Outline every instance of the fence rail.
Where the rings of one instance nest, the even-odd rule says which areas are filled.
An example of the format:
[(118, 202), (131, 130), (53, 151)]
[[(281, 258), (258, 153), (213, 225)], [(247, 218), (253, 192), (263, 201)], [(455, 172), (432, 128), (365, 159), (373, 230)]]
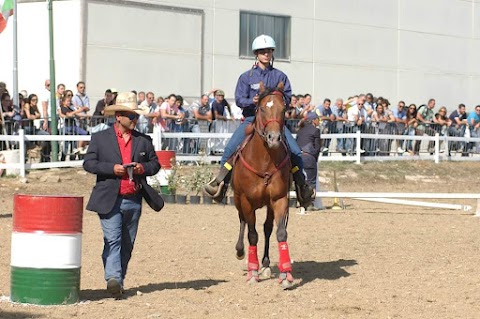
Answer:
[[(465, 145), (480, 145), (480, 138), (473, 138), (441, 136), (438, 133), (434, 136), (418, 136), (362, 133), (358, 131), (354, 133), (321, 134), (322, 141), (341, 139), (350, 139), (354, 146), (349, 153), (330, 151), (319, 157), (318, 161), (350, 161), (358, 164), (368, 161), (394, 161), (417, 160), (432, 160), (436, 163), (443, 161), (480, 161), (480, 154), (475, 152), (466, 154), (463, 149), (458, 153), (451, 152), (450, 143), (461, 143)], [(197, 162), (202, 161), (213, 162), (220, 161), (221, 152), (215, 154), (214, 147), (219, 142), (226, 143), (233, 133), (186, 133), (158, 132), (149, 134), (152, 138), (157, 150), (159, 150), (173, 140), (177, 140), (177, 160)], [(17, 135), (0, 135), (0, 142), (8, 142), (14, 145), (18, 155), (16, 161), (9, 161), (0, 164), (0, 169), (17, 170), (17, 175), (24, 177), (28, 169), (37, 169), (67, 167), (77, 167), (82, 165), (82, 158), (77, 160), (73, 159), (62, 161), (53, 161), (40, 163), (27, 161), (27, 144), (38, 142), (74, 143), (80, 141), (90, 141), (91, 135), (26, 135), (24, 130), (20, 129)], [(403, 153), (397, 152), (397, 146), (408, 141), (417, 141), (425, 145), (418, 154), (408, 156)], [(391, 146), (383, 152), (378, 148), (372, 151), (370, 145), (379, 145), (381, 141)], [(181, 144), (185, 145), (193, 141), (195, 145), (191, 153), (182, 152)], [(203, 144), (203, 149), (197, 146)], [(432, 146), (429, 150), (427, 145)], [(365, 150), (367, 145), (370, 149)], [(331, 142), (330, 146), (336, 144)]]

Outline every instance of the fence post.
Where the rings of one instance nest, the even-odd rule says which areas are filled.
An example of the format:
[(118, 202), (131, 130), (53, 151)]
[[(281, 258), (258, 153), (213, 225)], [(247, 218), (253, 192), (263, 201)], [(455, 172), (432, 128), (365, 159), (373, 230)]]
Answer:
[(356, 164), (361, 164), (361, 132), (362, 131), (358, 130), (356, 132), (357, 137), (356, 135)]
[(24, 178), (26, 174), (26, 168), (25, 170), (26, 165), (25, 156), (26, 152), (25, 141), (25, 134), (24, 129), (19, 129), (18, 134), (19, 142), (18, 140), (19, 146), (19, 153), (20, 151), (19, 157), (20, 173), (20, 177)]
[(434, 143), (434, 160), (435, 164), (438, 164), (440, 161), (440, 151), (439, 153), (440, 146), (440, 142), (439, 133), (437, 133), (435, 134)]

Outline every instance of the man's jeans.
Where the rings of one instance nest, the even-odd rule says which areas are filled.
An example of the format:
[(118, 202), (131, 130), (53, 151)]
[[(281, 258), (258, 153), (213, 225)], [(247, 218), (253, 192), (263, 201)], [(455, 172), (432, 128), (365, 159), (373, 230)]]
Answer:
[(131, 257), (132, 252), (138, 228), (138, 225), (141, 214), (141, 204), (142, 198), (139, 193), (136, 197), (124, 198), (118, 196), (115, 204), (111, 212), (107, 214), (99, 214), (102, 229), (104, 237), (104, 248), (102, 256), (106, 282), (109, 279), (114, 278), (118, 280), (122, 286), (127, 270), (128, 263)]
[[(220, 163), (222, 167), (228, 159), (232, 156), (244, 140), (246, 136), (245, 133), (245, 129), (247, 125), (253, 122), (254, 118), (253, 116), (251, 117), (247, 117), (240, 125), (233, 134), (225, 148), (225, 149)], [(298, 166), (299, 170), (303, 173), (303, 161), (301, 155), (301, 151), (291, 133), (289, 129), (285, 125), (285, 132), (286, 142), (290, 150), (291, 154), (291, 161), (294, 166)]]

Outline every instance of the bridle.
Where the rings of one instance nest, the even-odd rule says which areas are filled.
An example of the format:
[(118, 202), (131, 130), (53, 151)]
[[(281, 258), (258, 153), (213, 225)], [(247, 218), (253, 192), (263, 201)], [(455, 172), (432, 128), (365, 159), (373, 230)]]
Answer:
[[(281, 120), (274, 118), (269, 118), (264, 124), (261, 114), (259, 114), (261, 108), (259, 105), (256, 109), (255, 117), (259, 121), (255, 120), (256, 125), (254, 125), (255, 130), (264, 141), (267, 137), (266, 130), (267, 126), (271, 123), (278, 123), (281, 129), (282, 136), (284, 131), (284, 126), (283, 115)], [(261, 94), (259, 98), (259, 104), (266, 96), (271, 96), (270, 101), (263, 107), (269, 107), (273, 106), (274, 101), (272, 100), (274, 95), (282, 96), (283, 101), (284, 99), (284, 93), (279, 90), (271, 90), (273, 91), (268, 91)]]
[[(239, 158), (243, 164), (246, 168), (260, 177), (264, 179), (264, 184), (266, 187), (269, 183), (272, 176), (290, 162), (290, 152), (283, 138), (281, 143), (286, 151), (286, 155), (283, 159), (279, 164), (275, 164), (275, 168), (268, 172), (261, 172), (256, 169), (246, 161), (242, 154), (241, 150), (237, 153)], [(257, 107), (255, 117), (259, 121), (255, 120), (254, 129), (255, 131), (263, 140), (266, 144), (267, 139), (267, 135), (265, 131), (267, 126), (271, 123), (279, 123), (281, 130), (281, 134), (284, 135), (284, 126), (283, 115), (281, 120), (274, 118), (270, 118), (264, 124), (261, 114), (259, 114), (260, 107)], [(270, 90), (272, 91), (267, 91), (261, 94), (258, 101), (262, 101), (266, 96), (271, 96), (271, 100), (264, 107), (269, 107), (273, 106), (273, 95), (280, 95), (285, 100), (283, 92), (279, 90)], [(252, 134), (248, 139), (245, 143), (248, 143), (252, 137)]]

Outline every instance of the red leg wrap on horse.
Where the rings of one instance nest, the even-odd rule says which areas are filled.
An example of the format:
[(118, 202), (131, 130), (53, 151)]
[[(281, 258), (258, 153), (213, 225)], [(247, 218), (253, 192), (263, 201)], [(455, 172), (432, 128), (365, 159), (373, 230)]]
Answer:
[(248, 270), (258, 270), (259, 268), (259, 263), (257, 255), (257, 246), (249, 246), (248, 251)]
[(291, 272), (292, 270), (290, 258), (289, 254), (289, 250), (287, 242), (280, 242), (278, 243), (279, 253), (279, 263), (278, 265), (280, 272), (284, 273), (285, 272)]

